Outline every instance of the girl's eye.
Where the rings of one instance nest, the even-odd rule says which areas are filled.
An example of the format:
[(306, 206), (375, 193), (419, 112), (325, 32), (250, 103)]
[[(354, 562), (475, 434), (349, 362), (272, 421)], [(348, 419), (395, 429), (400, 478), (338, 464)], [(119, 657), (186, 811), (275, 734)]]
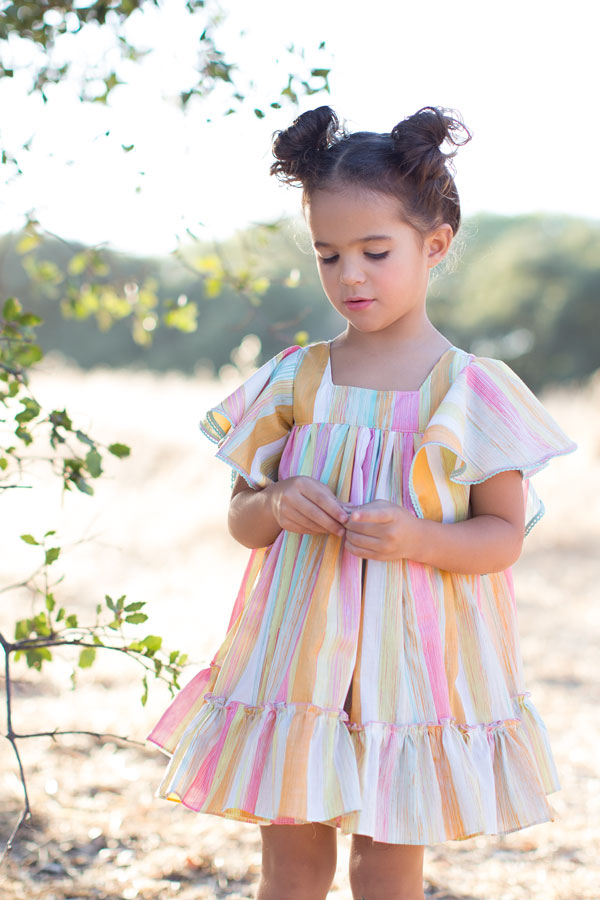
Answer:
[(366, 252), (365, 255), (370, 258), (373, 259), (383, 259), (387, 257), (389, 253), (389, 251), (385, 251), (381, 253), (370, 253)]
[(320, 262), (324, 263), (325, 264), (329, 264), (334, 263), (338, 258), (338, 254), (327, 258), (323, 257), (319, 257)]

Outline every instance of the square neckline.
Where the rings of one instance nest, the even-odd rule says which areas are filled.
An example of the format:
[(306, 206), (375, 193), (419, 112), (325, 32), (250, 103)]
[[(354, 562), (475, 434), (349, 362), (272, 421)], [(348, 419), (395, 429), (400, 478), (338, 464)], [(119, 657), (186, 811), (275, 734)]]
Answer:
[(387, 395), (418, 395), (426, 386), (432, 377), (437, 368), (449, 353), (459, 349), (454, 345), (450, 345), (437, 360), (432, 367), (421, 384), (417, 389), (407, 390), (385, 389), (380, 389), (361, 386), (340, 384), (333, 382), (331, 363), (331, 346), (333, 339), (326, 340), (327, 350), (327, 360), (325, 371), (329, 384), (335, 389), (359, 391), (364, 391), (372, 394)]

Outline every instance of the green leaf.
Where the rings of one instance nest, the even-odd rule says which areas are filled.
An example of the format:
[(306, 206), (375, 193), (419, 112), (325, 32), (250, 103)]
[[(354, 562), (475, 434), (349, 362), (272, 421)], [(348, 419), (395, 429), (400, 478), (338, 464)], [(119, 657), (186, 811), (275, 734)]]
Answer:
[(74, 255), (69, 262), (68, 267), (69, 273), (73, 275), (79, 275), (86, 269), (89, 259), (89, 252), (83, 251)]
[(0, 469), (5, 470), (8, 466), (8, 460), (4, 457), (0, 457)]
[(28, 368), (32, 366), (43, 358), (43, 353), (39, 346), (31, 344), (23, 344), (15, 354), (15, 361), (24, 368)]
[(94, 491), (91, 485), (90, 485), (80, 476), (78, 475), (71, 478), (70, 480), (74, 482), (76, 486), (79, 491), (88, 495), (93, 495)]
[(22, 238), (18, 242), (15, 249), (20, 254), (24, 254), (29, 252), (37, 247), (41, 243), (41, 239), (39, 235), (33, 232), (29, 232), (24, 234)]
[(147, 635), (141, 642), (147, 649), (150, 653), (154, 653), (161, 649), (162, 643), (162, 637), (154, 635)]
[(65, 624), (67, 628), (73, 628), (73, 629), (78, 627), (78, 619), (76, 614), (71, 614), (65, 618)]
[(105, 599), (106, 605), (111, 611), (116, 612), (116, 607), (113, 600), (112, 599), (109, 595), (105, 595)]
[(30, 635), (32, 630), (32, 623), (30, 619), (24, 619), (16, 622), (15, 629), (15, 641), (27, 640)]
[(41, 408), (39, 404), (30, 397), (26, 397), (20, 400), (21, 405), (24, 407), (23, 411), (19, 413), (15, 416), (15, 420), (21, 423), (30, 421), (39, 415)]
[(147, 701), (148, 695), (148, 688), (147, 675), (144, 675), (142, 680), (144, 688), (144, 690), (141, 698), (141, 702), (144, 707)]
[(72, 430), (72, 422), (66, 410), (53, 410), (49, 417), (51, 424), (56, 427), (61, 427), (67, 430)]
[(125, 619), (126, 622), (132, 624), (140, 624), (148, 620), (148, 616), (143, 613), (135, 613), (126, 616)]
[(78, 664), (79, 668), (88, 668), (92, 666), (95, 660), (96, 656), (96, 650), (90, 647), (86, 647), (80, 652)]
[(31, 621), (32, 629), (38, 637), (46, 637), (50, 635), (50, 628), (47, 621), (46, 615), (42, 612), (39, 612)]
[(254, 114), (255, 114), (257, 118), (261, 119), (265, 118), (265, 114), (261, 109), (255, 108), (254, 110)]
[(197, 305), (193, 302), (189, 302), (181, 306), (175, 306), (166, 313), (163, 318), (165, 324), (187, 334), (197, 330)]
[(304, 346), (308, 343), (309, 339), (309, 335), (307, 331), (298, 331), (294, 336), (293, 340), (296, 344), (300, 346)]
[(311, 77), (320, 77), (326, 79), (330, 73), (331, 69), (324, 69), (311, 69)]
[(56, 603), (55, 599), (52, 593), (48, 592), (46, 595), (45, 602), (46, 608), (50, 613), (54, 610)]
[(142, 608), (147, 603), (144, 601), (135, 602), (131, 603), (124, 607), (125, 612), (133, 612), (138, 610)]
[(65, 617), (65, 608), (61, 606), (56, 616), (56, 622), (62, 621)]
[(91, 447), (95, 447), (95, 442), (87, 436), (83, 431), (77, 430), (75, 433), (79, 441)]
[(60, 548), (56, 547), (54, 548), (50, 548), (46, 550), (45, 555), (45, 565), (50, 565), (57, 560), (60, 554)]
[(30, 445), (33, 441), (30, 433), (25, 427), (21, 425), (15, 429), (15, 435), (23, 441), (26, 445)]
[(39, 546), (39, 542), (30, 534), (22, 534), (24, 535), (20, 535), (21, 540), (28, 544), (33, 545)]
[(113, 443), (108, 446), (108, 451), (119, 458), (123, 458), (129, 456), (130, 452), (130, 447), (124, 444), (120, 443)]
[(56, 534), (56, 531), (54, 530), (47, 530), (49, 531), (45, 532), (44, 537), (52, 536), (52, 535)]
[(20, 326), (26, 327), (30, 327), (37, 326), (43, 324), (43, 319), (40, 317), (32, 313), (25, 313), (19, 317)]
[(101, 463), (102, 458), (96, 449), (91, 449), (85, 457), (88, 470), (93, 479), (99, 477), (103, 471)]
[(40, 672), (43, 662), (52, 660), (52, 655), (48, 648), (43, 647), (33, 649), (29, 649), (25, 651), (26, 660), (28, 667), (33, 668)]
[(10, 297), (4, 302), (2, 313), (4, 319), (8, 321), (16, 321), (22, 312), (22, 306), (20, 302), (17, 298)]

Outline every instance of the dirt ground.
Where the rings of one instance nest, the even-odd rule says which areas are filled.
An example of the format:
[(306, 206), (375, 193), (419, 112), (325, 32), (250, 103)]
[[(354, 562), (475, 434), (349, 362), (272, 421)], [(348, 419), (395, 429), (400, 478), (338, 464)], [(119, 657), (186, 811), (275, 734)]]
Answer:
[[(213, 459), (214, 448), (198, 433), (197, 422), (208, 406), (229, 391), (227, 386), (196, 378), (102, 371), (84, 374), (54, 361), (36, 379), (35, 390), (44, 402), (62, 402), (79, 425), (105, 441), (129, 442), (134, 452), (128, 461), (109, 461), (94, 499), (68, 494), (61, 508), (60, 492), (41, 463), (32, 463), (28, 474), (34, 491), (7, 491), (2, 498), (0, 586), (20, 581), (38, 564), (34, 549), (22, 544), (17, 535), (56, 528), (64, 549), (56, 570), (67, 577), (55, 590), (62, 603), (89, 620), (104, 593), (146, 601), (150, 617), (138, 634), (162, 634), (167, 646), (188, 652), (193, 661), (184, 680), (206, 664), (222, 637), (247, 553), (227, 536), (224, 524), (230, 479), (227, 468)], [(554, 461), (534, 481), (548, 511), (529, 537), (515, 572), (523, 656), (528, 689), (548, 728), (563, 789), (549, 796), (556, 819), (506, 836), (484, 836), (428, 847), (424, 853), (427, 898), (464, 900), (600, 900), (600, 689), (598, 680), (600, 552), (600, 377), (576, 390), (551, 392), (542, 399), (580, 448), (576, 454)], [(153, 797), (167, 759), (155, 748), (73, 736), (20, 742), (34, 814), (32, 823), (22, 829), (0, 872), (1, 900), (200, 900), (253, 898), (260, 867), (259, 828), (197, 813)], [(141, 674), (136, 664), (105, 651), (92, 669), (80, 672), (76, 691), (71, 690), (72, 657), (64, 650), (41, 677), (18, 664), (13, 674), (16, 731), (80, 728), (120, 734), (141, 742), (170, 699), (165, 686), (152, 683), (147, 707), (141, 706)], [(21, 806), (21, 789), (12, 748), (0, 740), (0, 837), (5, 841)], [(10, 636), (15, 617), (27, 614), (31, 601), (22, 589), (2, 594), (0, 628)], [(330, 898), (351, 900), (347, 871), (350, 839), (338, 836), (338, 869)]]

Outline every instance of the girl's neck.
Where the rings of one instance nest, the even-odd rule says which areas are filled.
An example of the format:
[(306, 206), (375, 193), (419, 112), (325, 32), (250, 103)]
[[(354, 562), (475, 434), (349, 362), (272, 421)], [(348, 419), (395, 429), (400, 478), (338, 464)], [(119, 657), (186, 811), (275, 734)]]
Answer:
[(387, 355), (396, 357), (400, 354), (415, 356), (422, 354), (426, 356), (435, 351), (450, 346), (450, 342), (435, 328), (427, 317), (410, 328), (397, 329), (391, 328), (374, 332), (364, 332), (354, 329), (350, 323), (343, 332), (335, 338), (336, 346), (344, 346), (348, 352), (355, 352), (370, 356)]
[(332, 369), (332, 378), (335, 384), (348, 384), (381, 390), (409, 391), (418, 389), (432, 368), (452, 344), (427, 320), (428, 327), (417, 333), (400, 335), (384, 332), (358, 332), (349, 325), (344, 332), (331, 341), (330, 358)]

